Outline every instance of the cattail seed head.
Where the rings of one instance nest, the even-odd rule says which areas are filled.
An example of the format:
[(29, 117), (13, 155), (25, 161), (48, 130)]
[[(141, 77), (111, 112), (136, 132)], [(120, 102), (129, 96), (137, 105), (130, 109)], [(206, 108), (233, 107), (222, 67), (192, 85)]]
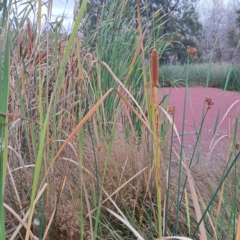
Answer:
[(159, 86), (158, 85), (158, 51), (155, 49), (153, 49), (152, 54), (152, 70), (151, 68), (152, 72), (152, 85), (155, 87)]

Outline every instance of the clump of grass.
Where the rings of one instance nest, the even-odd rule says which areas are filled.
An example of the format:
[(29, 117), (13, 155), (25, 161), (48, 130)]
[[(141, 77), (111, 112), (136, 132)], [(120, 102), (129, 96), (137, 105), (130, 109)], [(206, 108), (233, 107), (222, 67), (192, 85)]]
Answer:
[[(189, 86), (200, 86), (205, 87), (209, 74), (209, 82), (208, 87), (212, 87), (217, 88), (224, 89), (225, 84), (228, 74), (229, 69), (231, 65), (227, 63), (193, 63), (189, 65), (188, 73), (189, 81)], [(178, 64), (174, 65), (166, 65), (161, 66), (161, 71), (159, 81), (164, 86), (171, 86), (174, 82), (178, 87), (185, 86), (185, 79), (187, 72), (187, 65), (182, 65)], [(238, 65), (233, 65), (229, 78), (229, 82), (227, 86), (227, 90), (236, 91), (240, 91), (240, 81), (239, 77), (240, 69)]]

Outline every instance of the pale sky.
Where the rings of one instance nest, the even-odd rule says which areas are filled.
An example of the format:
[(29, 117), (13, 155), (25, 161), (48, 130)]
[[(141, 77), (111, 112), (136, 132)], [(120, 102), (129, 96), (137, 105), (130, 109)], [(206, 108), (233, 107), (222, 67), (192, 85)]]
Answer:
[[(64, 12), (64, 17), (65, 16), (63, 24), (65, 28), (67, 28), (72, 24), (73, 18), (74, 4), (74, 0), (70, 0), (66, 1), (62, 0), (53, 0), (52, 15), (53, 20), (57, 18), (57, 17), (61, 17), (63, 14)], [(47, 9), (46, 8), (43, 10), (47, 12)], [(64, 11), (64, 9), (65, 10), (65, 14)]]
[[(74, 0), (70, 0), (66, 1), (62, 0), (58, 1), (59, 0), (53, 0), (53, 9), (52, 14), (53, 12), (53, 17), (61, 16), (62, 12), (63, 13), (65, 5), (66, 5), (66, 12), (65, 12), (68, 19), (67, 18), (64, 22), (64, 26), (69, 26), (69, 22), (73, 23), (72, 22), (73, 12), (74, 4)], [(213, 1), (214, 0), (198, 0), (197, 7), (196, 5), (197, 11), (200, 6), (205, 6), (210, 7)], [(230, 0), (216, 0), (225, 4)], [(123, 0), (118, 0), (121, 1)]]
[[(75, 0), (52, 0), (53, 3), (52, 14), (51, 22), (55, 21), (56, 19), (60, 20), (63, 13), (64, 13), (64, 20), (63, 24), (64, 28), (68, 31), (71, 29), (71, 25), (73, 20), (73, 13)], [(199, 10), (200, 15), (205, 12), (204, 9), (205, 7), (205, 10), (207, 6), (207, 10), (211, 5), (213, 0), (199, 0), (197, 5), (196, 8), (198, 12)], [(27, 5), (23, 3), (29, 3), (29, 0), (22, 0), (18, 5), (18, 12), (19, 12)], [(42, 10), (42, 15), (47, 13), (47, 7), (43, 5)], [(216, 0), (223, 3), (226, 3), (230, 0)], [(33, 15), (29, 18), (33, 19)], [(45, 20), (43, 20), (43, 23), (45, 23)], [(118, 0), (121, 1), (123, 0)], [(65, 14), (64, 12), (65, 9)]]
[[(75, 0), (67, 0), (69, 1), (61, 0), (52, 0), (53, 5), (52, 6), (52, 10), (51, 21), (49, 22), (54, 22), (56, 19), (61, 20), (63, 14), (64, 12), (64, 18), (63, 25), (66, 30), (67, 30), (71, 29), (71, 25), (73, 21), (74, 1)], [(22, 0), (22, 1), (18, 3), (18, 4), (17, 10), (19, 14), (23, 8), (24, 10), (24, 8), (29, 1), (27, 0)], [(42, 17), (45, 13), (47, 16), (47, 7), (48, 6), (44, 5), (42, 7)], [(35, 17), (34, 14), (30, 14), (30, 18), (33, 22), (33, 19), (37, 17), (37, 13), (36, 11), (32, 11), (35, 12)], [(44, 24), (46, 21), (44, 17), (43, 16), (43, 20), (42, 24)], [(36, 5), (37, 7), (39, 6), (37, 5)]]

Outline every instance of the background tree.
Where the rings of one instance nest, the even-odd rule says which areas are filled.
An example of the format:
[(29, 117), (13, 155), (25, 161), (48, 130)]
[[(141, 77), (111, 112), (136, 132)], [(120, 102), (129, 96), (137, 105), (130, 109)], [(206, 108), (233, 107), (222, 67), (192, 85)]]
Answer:
[(235, 54), (238, 42), (240, 38), (240, 27), (238, 27), (238, 21), (240, 1), (238, 0), (230, 0), (226, 1), (218, 0), (205, 0), (207, 1), (202, 1), (197, 10), (201, 16), (200, 20), (203, 26), (202, 31), (202, 37), (199, 46), (201, 50), (203, 60), (208, 60), (210, 59), (215, 62), (230, 62), (234, 59), (235, 63), (240, 61), (239, 53)]
[(240, 9), (236, 11), (237, 16), (236, 21), (237, 26), (240, 27)]
[(159, 11), (159, 14), (155, 16), (151, 25), (149, 25), (153, 28), (159, 29), (159, 31), (151, 31), (154, 35), (152, 36), (153, 40), (162, 37), (166, 41), (171, 41), (171, 45), (163, 54), (161, 61), (168, 63), (169, 62), (173, 63), (178, 62), (184, 63), (187, 59), (186, 49), (188, 45), (196, 47), (198, 43), (201, 36), (201, 25), (198, 14), (195, 10), (195, 4), (197, 0), (150, 0), (142, 2), (141, 6), (143, 10), (143, 17), (149, 19), (155, 13)]
[[(152, 35), (152, 41), (155, 41), (160, 38), (165, 41), (171, 41), (171, 45), (163, 55), (161, 61), (174, 63), (179, 62), (183, 63), (186, 62), (187, 56), (186, 49), (188, 45), (197, 47), (201, 33), (202, 26), (201, 25), (198, 14), (195, 10), (194, 4), (198, 1), (196, 0), (145, 0), (144, 1), (140, 1), (142, 13), (142, 18), (143, 26), (150, 28), (149, 31)], [(92, 11), (89, 17), (89, 26), (94, 31), (96, 30), (99, 13), (104, 3), (106, 15), (108, 14), (108, 8), (111, 4), (113, 0), (88, 0), (88, 9)], [(127, 7), (123, 12), (124, 17), (128, 19), (128, 21), (135, 21), (135, 25), (137, 28), (136, 0), (126, 1)], [(154, 28), (154, 31), (150, 31)]]

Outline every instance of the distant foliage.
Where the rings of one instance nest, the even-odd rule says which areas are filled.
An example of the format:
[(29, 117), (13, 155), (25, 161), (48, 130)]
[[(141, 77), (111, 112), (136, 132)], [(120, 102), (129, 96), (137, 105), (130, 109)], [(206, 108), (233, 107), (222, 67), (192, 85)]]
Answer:
[(198, 47), (201, 49), (202, 55), (203, 60), (209, 60), (220, 63), (226, 62), (228, 63), (232, 62), (236, 63), (240, 63), (240, 50), (238, 47), (238, 43), (240, 39), (240, 12), (239, 8), (240, 0), (231, 0), (227, 1), (218, 0), (214, 1), (202, 1), (202, 3), (199, 7), (199, 11), (201, 12), (201, 21), (203, 26), (202, 33), (202, 37)]
[[(186, 64), (182, 65), (179, 64), (175, 65), (169, 65), (171, 64), (161, 66), (160, 77), (160, 86), (171, 86), (175, 85), (180, 87), (185, 85), (185, 79), (188, 74), (189, 86), (206, 86), (206, 82), (208, 78), (208, 73), (209, 75), (209, 82), (207, 86), (217, 88), (224, 89), (225, 85), (228, 75), (230, 64), (224, 63), (226, 64), (211, 64), (211, 69), (209, 73), (209, 63), (201, 63), (197, 64), (190, 64), (188, 70)], [(240, 69), (238, 65), (234, 65), (231, 71), (226, 89), (233, 91), (240, 91)]]
[[(170, 0), (150, 0), (146, 2), (144, 1), (140, 1), (142, 13), (142, 21), (145, 26), (143, 30), (148, 29), (151, 36), (152, 41), (155, 41), (161, 37), (165, 42), (171, 42), (170, 46), (164, 53), (161, 59), (161, 62), (170, 63), (168, 62), (175, 63), (179, 62), (182, 63), (186, 63), (188, 54), (186, 53), (187, 46), (198, 47), (198, 43), (200, 39), (201, 35), (202, 26), (199, 20), (199, 16), (195, 9), (196, 0), (182, 0), (173, 2)], [(88, 3), (88, 10), (91, 10), (92, 15), (89, 19), (88, 24), (89, 28), (94, 31), (98, 25), (99, 18), (101, 14), (103, 4), (110, 7), (114, 0), (90, 0)], [(130, 0), (126, 2), (127, 6), (122, 13), (124, 18), (130, 22), (134, 22), (137, 29), (137, 18), (135, 9), (136, 7), (136, 0)], [(105, 8), (105, 14), (108, 14), (107, 8)], [(200, 53), (198, 50), (198, 57), (200, 57)], [(120, 3), (118, 7), (121, 7)]]

